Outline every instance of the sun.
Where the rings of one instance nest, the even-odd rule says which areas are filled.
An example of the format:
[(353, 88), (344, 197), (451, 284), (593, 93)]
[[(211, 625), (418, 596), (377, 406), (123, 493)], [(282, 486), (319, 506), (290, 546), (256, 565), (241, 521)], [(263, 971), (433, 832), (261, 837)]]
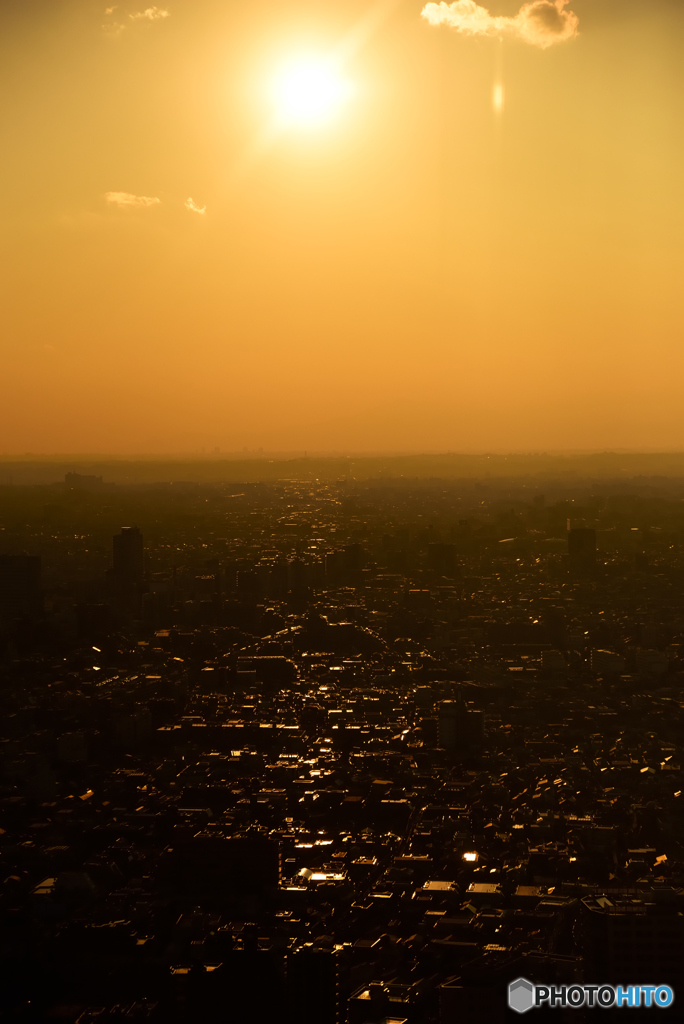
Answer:
[(274, 76), (272, 86), (272, 96), (279, 119), (286, 124), (307, 127), (319, 125), (335, 115), (351, 93), (350, 84), (342, 77), (332, 61), (314, 57), (299, 57), (281, 66)]

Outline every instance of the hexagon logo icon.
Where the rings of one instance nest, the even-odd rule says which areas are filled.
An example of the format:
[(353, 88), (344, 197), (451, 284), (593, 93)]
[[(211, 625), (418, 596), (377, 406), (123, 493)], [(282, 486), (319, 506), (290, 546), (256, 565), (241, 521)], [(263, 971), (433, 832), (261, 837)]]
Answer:
[(509, 984), (508, 993), (508, 1004), (511, 1009), (518, 1013), (525, 1013), (534, 1006), (534, 987), (527, 979), (519, 978)]

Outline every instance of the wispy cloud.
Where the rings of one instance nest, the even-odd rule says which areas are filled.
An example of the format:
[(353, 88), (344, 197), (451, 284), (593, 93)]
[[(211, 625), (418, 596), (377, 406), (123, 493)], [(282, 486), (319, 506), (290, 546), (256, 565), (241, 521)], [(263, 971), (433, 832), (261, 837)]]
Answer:
[(170, 16), (170, 11), (153, 6), (139, 12), (129, 14), (129, 18), (134, 21), (145, 20), (153, 21), (166, 18)]
[(124, 192), (108, 192), (103, 195), (107, 203), (121, 208), (134, 207), (141, 207), (145, 208), (160, 204), (161, 200), (156, 197), (138, 196)]
[[(110, 37), (115, 38), (125, 31), (127, 26), (113, 19), (105, 23), (101, 26), (103, 32)], [(105, 15), (110, 16), (118, 9), (115, 7), (105, 8)]]
[(194, 200), (190, 197), (186, 201), (184, 205), (187, 210), (197, 213), (201, 215), (204, 215), (206, 211), (206, 205), (201, 207), (195, 204)]
[(466, 35), (498, 37), (508, 36), (545, 49), (557, 43), (574, 38), (578, 33), (579, 19), (575, 13), (566, 9), (570, 0), (533, 0), (524, 4), (515, 16), (492, 16), (489, 11), (472, 0), (457, 0), (448, 4), (443, 1), (439, 3), (429, 2), (420, 13), (432, 25), (446, 25)]

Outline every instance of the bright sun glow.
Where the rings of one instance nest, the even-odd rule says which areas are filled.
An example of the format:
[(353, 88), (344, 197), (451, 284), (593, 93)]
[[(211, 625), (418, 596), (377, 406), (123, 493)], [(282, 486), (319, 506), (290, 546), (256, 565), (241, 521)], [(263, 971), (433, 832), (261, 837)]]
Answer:
[(282, 67), (275, 77), (273, 85), (273, 95), (280, 118), (286, 123), (305, 126), (320, 124), (333, 115), (348, 97), (350, 92), (349, 84), (341, 77), (332, 62), (321, 59), (309, 58), (300, 58)]

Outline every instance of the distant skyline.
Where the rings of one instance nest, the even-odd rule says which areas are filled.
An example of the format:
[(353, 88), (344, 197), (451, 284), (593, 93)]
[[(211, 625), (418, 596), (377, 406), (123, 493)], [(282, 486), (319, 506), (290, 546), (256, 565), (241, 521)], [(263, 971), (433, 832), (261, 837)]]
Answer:
[(499, 458), (526, 458), (545, 457), (562, 459), (597, 456), (654, 457), (684, 457), (684, 446), (669, 448), (623, 448), (614, 447), (561, 449), (546, 448), (528, 449), (501, 448), (465, 449), (342, 449), (294, 449), (272, 450), (262, 448), (234, 450), (197, 449), (158, 451), (66, 451), (0, 452), (0, 462), (45, 461), (67, 462), (108, 461), (134, 461), (185, 460), (238, 461), (248, 459), (271, 459), (275, 460), (356, 458), (363, 459), (384, 458), (388, 459), (409, 458), (485, 458), (489, 456)]
[(280, 5), (202, 0), (114, 4), (89, 0), (5, 0), (0, 7), (0, 183), (4, 198), (0, 239), (0, 356), (3, 368), (0, 449), (8, 458), (33, 453), (165, 456), (244, 451), (332, 453), (684, 451), (684, 307), (680, 301), (684, 267), (683, 4), (678, 0), (498, 0), (439, 4), (410, 0), (285, 0)]
[(602, 448), (553, 449), (549, 448), (527, 449), (497, 448), (475, 449), (414, 449), (383, 450), (379, 449), (309, 449), (276, 450), (258, 449), (226, 450), (198, 449), (159, 451), (119, 452), (88, 451), (0, 452), (0, 462), (19, 462), (25, 460), (74, 461), (84, 460), (121, 461), (179, 459), (188, 460), (219, 460), (230, 461), (248, 459), (272, 459), (283, 460), (309, 458), (314, 459), (357, 458), (363, 459), (376, 458), (467, 457), (532, 458), (542, 456), (553, 458), (567, 458), (608, 455), (627, 456), (684, 456), (684, 447), (663, 448), (620, 448), (615, 446)]

